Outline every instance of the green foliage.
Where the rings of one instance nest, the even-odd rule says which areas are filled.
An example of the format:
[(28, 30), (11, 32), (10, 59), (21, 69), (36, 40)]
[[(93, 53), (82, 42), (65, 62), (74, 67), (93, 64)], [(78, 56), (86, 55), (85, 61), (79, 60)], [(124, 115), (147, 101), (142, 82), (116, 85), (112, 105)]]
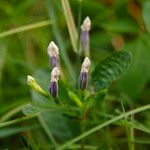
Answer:
[(100, 91), (104, 89), (107, 89), (112, 81), (116, 80), (124, 70), (126, 70), (131, 60), (131, 56), (130, 53), (123, 51), (115, 53), (113, 55), (107, 58), (98, 64), (95, 68), (92, 74), (93, 83), (96, 91)]
[[(123, 149), (136, 150), (137, 148), (141, 150), (149, 150), (150, 118), (149, 112), (150, 108), (149, 102), (150, 96), (150, 15), (150, 4), (149, 0), (134, 0), (130, 1), (124, 0), (103, 0), (99, 1), (87, 0), (68, 0), (69, 3), (52, 0), (41, 1), (29, 0), (24, 1), (10, 0), (0, 1), (0, 104), (0, 149), (32, 149), (36, 150), (55, 149), (59, 150), (66, 149), (87, 149), (91, 150), (102, 149)], [(82, 61), (84, 58), (78, 54), (78, 50), (80, 39), (76, 36), (80, 37), (80, 25), (86, 16), (90, 17), (92, 24), (90, 32), (90, 58), (91, 64), (89, 72), (89, 81), (88, 86), (85, 91), (80, 91), (77, 86), (77, 82)], [(49, 94), (50, 73), (52, 69), (49, 64), (49, 59), (47, 53), (47, 46), (52, 39), (58, 45), (59, 49), (61, 75), (58, 84), (58, 104)], [(42, 92), (37, 92), (29, 87), (26, 82), (27, 75), (31, 75), (43, 90), (45, 94), (41, 95)], [(24, 136), (21, 141), (22, 134)]]
[[(132, 99), (137, 100), (140, 96), (144, 88), (150, 79), (150, 53), (149, 48), (150, 50), (150, 45), (149, 41), (150, 37), (149, 36), (144, 34), (139, 38), (134, 41), (127, 44), (122, 48), (125, 49), (129, 49), (132, 54), (132, 59), (130, 69), (129, 68), (119, 81), (118, 84), (119, 89), (123, 92), (130, 96)], [(132, 86), (132, 91), (131, 88), (131, 84)]]

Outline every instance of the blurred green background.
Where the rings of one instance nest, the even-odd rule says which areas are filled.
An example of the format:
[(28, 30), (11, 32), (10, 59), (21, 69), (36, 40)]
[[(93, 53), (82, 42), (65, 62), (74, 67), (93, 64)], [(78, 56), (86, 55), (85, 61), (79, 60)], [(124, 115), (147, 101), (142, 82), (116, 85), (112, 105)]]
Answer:
[[(58, 45), (60, 49), (60, 57), (64, 73), (71, 85), (71, 76), (68, 72), (64, 56), (67, 56), (67, 60), (69, 60), (71, 68), (78, 70), (76, 64), (77, 61), (75, 52), (73, 52), (65, 19), (61, 3), (61, 1), (51, 0), (0, 0), (0, 121), (7, 120), (2, 116), (14, 108), (18, 107), (31, 100), (31, 95), (28, 87), (26, 83), (26, 76), (29, 74), (33, 74), (38, 70), (42, 70), (49, 69), (49, 59), (47, 53), (47, 46), (51, 40), (55, 41)], [(129, 51), (132, 53), (133, 57), (130, 67), (128, 69), (118, 81), (111, 85), (110, 91), (116, 95), (119, 93), (130, 103), (133, 108), (149, 103), (150, 97), (150, 0), (85, 0), (81, 1), (77, 0), (69, 0), (76, 25), (78, 24), (78, 15), (80, 10), (80, 6), (82, 6), (81, 12), (81, 21), (87, 16), (89, 16), (92, 22), (90, 47), (92, 66), (95, 66), (98, 62), (102, 60), (107, 56), (116, 51), (123, 50)], [(46, 147), (48, 141), (40, 126), (38, 125), (36, 120), (32, 121), (27, 121), (19, 125), (15, 125), (0, 129), (0, 149), (19, 149), (22, 145), (20, 138), (20, 133), (27, 135), (39, 146), (41, 142)], [(148, 150), (150, 145), (150, 136), (145, 133), (137, 132), (137, 136), (141, 138), (141, 143), (136, 143), (136, 149)], [(142, 123), (150, 127), (150, 116), (148, 112), (141, 116)], [(7, 35), (7, 31), (11, 30), (15, 28), (17, 33), (13, 34)], [(10, 119), (13, 119), (24, 115), (22, 113), (18, 113)], [(34, 25), (31, 30), (26, 30), (28, 25)], [(22, 27), (23, 25), (26, 31), (16, 30)], [(73, 76), (78, 77), (78, 73)], [(116, 105), (113, 105), (115, 110)], [(47, 149), (43, 147), (40, 149)]]

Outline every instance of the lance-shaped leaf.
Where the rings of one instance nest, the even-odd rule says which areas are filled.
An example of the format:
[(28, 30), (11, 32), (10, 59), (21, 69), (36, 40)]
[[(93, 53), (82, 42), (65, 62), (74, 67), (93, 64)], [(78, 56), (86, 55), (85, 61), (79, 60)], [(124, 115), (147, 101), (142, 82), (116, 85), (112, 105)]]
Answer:
[(93, 70), (92, 77), (93, 83), (95, 87), (96, 92), (97, 91), (108, 88), (111, 82), (117, 79), (127, 68), (131, 60), (131, 54), (125, 51), (121, 51), (116, 53), (108, 57), (101, 62), (96, 66), (94, 72)]

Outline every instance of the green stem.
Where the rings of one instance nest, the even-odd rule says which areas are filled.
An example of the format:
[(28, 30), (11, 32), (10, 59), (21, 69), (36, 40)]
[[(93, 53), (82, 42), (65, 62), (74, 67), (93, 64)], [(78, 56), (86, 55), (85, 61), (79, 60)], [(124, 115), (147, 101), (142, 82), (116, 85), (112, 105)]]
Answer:
[[(111, 139), (109, 136), (109, 127), (106, 127), (106, 129), (104, 129), (104, 134), (106, 141), (105, 139), (106, 142), (106, 146), (107, 144), (108, 149), (111, 149), (111, 143), (110, 139)], [(108, 112), (107, 107), (106, 100), (104, 100), (103, 103), (103, 113), (107, 114), (107, 110)], [(107, 117), (105, 115), (104, 120), (105, 121), (107, 121)]]
[(132, 147), (131, 141), (130, 128), (129, 126), (128, 128), (128, 125), (127, 118), (125, 114), (125, 109), (122, 101), (121, 99), (121, 104), (124, 116), (125, 124), (126, 133), (128, 141), (128, 146), (129, 150), (132, 150), (131, 146)]
[(124, 115), (127, 117), (133, 114), (134, 114), (150, 109), (150, 104), (143, 106), (138, 108), (125, 113), (126, 114), (122, 114), (105, 122), (104, 123), (97, 126), (87, 131), (73, 139), (67, 142), (63, 145), (57, 148), (56, 150), (62, 150), (70, 146), (74, 143), (80, 140), (93, 133), (113, 123), (119, 120), (124, 118)]
[(52, 23), (48, 20), (44, 20), (46, 21), (43, 21), (31, 24), (22, 26), (15, 29), (10, 30), (0, 33), (0, 38), (1, 38), (11, 35), (26, 31), (38, 28), (46, 26), (48, 26)]
[[(77, 47), (78, 48), (77, 55), (77, 74), (79, 74), (81, 65), (80, 51), (80, 35), (81, 27), (80, 29), (81, 24), (82, 12), (82, 1), (79, 1), (79, 5), (78, 16), (78, 34)], [(78, 77), (77, 75), (77, 79), (78, 81)]]
[(45, 132), (48, 136), (50, 140), (51, 140), (55, 147), (59, 146), (58, 145), (54, 138), (52, 134), (47, 126), (47, 125), (43, 120), (41, 116), (38, 117), (38, 118), (42, 126), (45, 131)]
[(68, 92), (68, 93), (71, 99), (82, 109), (83, 108), (83, 104), (81, 100), (80, 102), (80, 100), (76, 94), (71, 91)]
[(74, 70), (68, 57), (66, 52), (66, 48), (64, 42), (64, 40), (60, 33), (60, 31), (58, 25), (56, 16), (53, 3), (52, 0), (47, 0), (48, 4), (48, 10), (50, 18), (53, 19), (53, 25), (52, 27), (53, 33), (55, 37), (57, 42), (61, 49), (60, 49), (61, 51), (60, 52), (63, 60), (66, 66), (71, 77), (74, 83), (76, 79), (76, 78)]
[(68, 0), (61, 0), (62, 5), (64, 13), (68, 28), (71, 41), (72, 45), (74, 51), (77, 52), (77, 47), (78, 33), (77, 33), (75, 24), (71, 10)]
[[(134, 139), (135, 141), (134, 136), (134, 128), (132, 127), (130, 127), (131, 141), (131, 150), (135, 150)], [(134, 120), (134, 115), (131, 115), (131, 122), (135, 121)]]
[(37, 116), (27, 116), (25, 117), (19, 118), (9, 121), (1, 123), (0, 124), (0, 128), (3, 127), (14, 124), (19, 123), (23, 121), (25, 121), (33, 118)]
[(26, 105), (28, 103), (24, 104), (23, 104), (11, 110), (4, 115), (0, 120), (0, 122), (3, 122), (7, 120), (13, 116), (14, 115), (21, 111), (22, 107)]

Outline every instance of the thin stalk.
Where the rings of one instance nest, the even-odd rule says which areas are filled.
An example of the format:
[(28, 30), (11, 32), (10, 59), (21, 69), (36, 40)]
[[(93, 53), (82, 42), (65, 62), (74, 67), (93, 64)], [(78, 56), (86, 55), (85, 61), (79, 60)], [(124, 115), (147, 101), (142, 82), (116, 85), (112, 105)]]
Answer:
[(34, 29), (42, 27), (51, 25), (53, 23), (48, 20), (44, 20), (46, 21), (42, 21), (35, 23), (22, 26), (15, 29), (10, 30), (0, 33), (0, 38), (1, 38), (11, 35), (16, 34), (22, 32), (23, 32)]
[(43, 120), (41, 116), (38, 117), (40, 123), (41, 123), (42, 126), (45, 131), (45, 132), (49, 138), (52, 142), (55, 147), (59, 146), (58, 145), (52, 134), (46, 124)]
[(132, 150), (131, 135), (130, 134), (130, 127), (128, 127), (128, 125), (127, 118), (125, 114), (125, 109), (122, 101), (121, 100), (121, 104), (124, 116), (125, 124), (126, 133), (128, 141), (128, 146), (129, 150)]
[[(134, 139), (135, 141), (134, 134), (134, 128), (132, 127), (130, 127), (131, 141), (131, 150), (135, 150)], [(131, 122), (135, 121), (134, 120), (134, 115), (131, 115)]]
[[(106, 139), (106, 143), (110, 150), (111, 148), (111, 143), (110, 139), (111, 139), (109, 136), (109, 125), (108, 128), (107, 126), (105, 130), (104, 128), (104, 132), (107, 134), (104, 134), (104, 135)], [(103, 103), (103, 113), (107, 114), (107, 107), (106, 100), (104, 100)], [(104, 118), (104, 121), (108, 120), (107, 119), (106, 115)]]
[[(97, 150), (98, 148), (99, 147), (88, 145), (84, 145), (84, 149), (89, 150)], [(81, 148), (81, 146), (77, 144), (75, 144), (71, 146), (70, 145), (69, 149), (75, 149), (76, 150)]]
[(122, 114), (105, 122), (104, 123), (97, 126), (87, 131), (73, 139), (67, 142), (63, 145), (57, 148), (56, 150), (62, 150), (70, 146), (74, 143), (82, 139), (95, 132), (115, 122), (119, 120), (124, 118), (124, 115), (126, 115), (126, 117), (127, 117), (134, 114), (150, 109), (150, 104), (143, 106), (138, 108), (125, 113), (126, 114)]
[(28, 120), (32, 119), (33, 118), (37, 116), (27, 116), (25, 117), (19, 118), (9, 121), (0, 123), (0, 128), (3, 127), (10, 125), (11, 125), (22, 122)]
[(64, 13), (68, 28), (71, 41), (72, 45), (74, 51), (77, 52), (77, 47), (78, 33), (77, 33), (75, 24), (71, 9), (69, 4), (68, 0), (61, 0), (61, 1), (63, 8)]
[(6, 121), (14, 115), (21, 111), (23, 106), (24, 106), (28, 103), (24, 104), (23, 104), (11, 110), (4, 115), (0, 120), (0, 122), (2, 122)]
[[(77, 55), (77, 74), (79, 74), (81, 65), (80, 51), (80, 35), (81, 27), (80, 29), (81, 24), (82, 14), (82, 3), (81, 2), (83, 1), (79, 1), (79, 5), (78, 16), (78, 34), (77, 47), (78, 48)], [(78, 77), (77, 75), (77, 79), (78, 81)]]
[(79, 99), (77, 95), (70, 91), (68, 93), (72, 100), (82, 109), (83, 108), (83, 104), (81, 100)]
[(71, 77), (73, 81), (74, 83), (76, 79), (76, 78), (74, 70), (68, 57), (66, 52), (66, 48), (64, 42), (64, 40), (60, 33), (61, 33), (59, 29), (56, 16), (53, 3), (52, 0), (47, 0), (49, 16), (51, 20), (52, 18), (53, 22), (53, 26), (52, 27), (53, 33), (60, 48), (60, 52), (63, 60), (66, 66)]

